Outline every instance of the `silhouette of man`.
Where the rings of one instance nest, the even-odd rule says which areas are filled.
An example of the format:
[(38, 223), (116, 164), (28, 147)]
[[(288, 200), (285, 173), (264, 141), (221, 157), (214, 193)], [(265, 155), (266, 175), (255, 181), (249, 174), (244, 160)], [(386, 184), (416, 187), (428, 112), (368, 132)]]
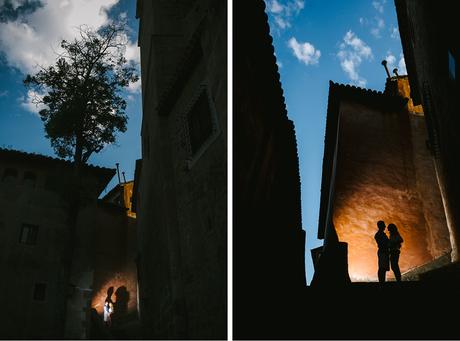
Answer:
[(401, 280), (401, 274), (399, 266), (399, 260), (401, 244), (403, 243), (403, 240), (397, 229), (397, 227), (393, 224), (389, 224), (388, 229), (390, 233), (390, 236), (388, 244), (389, 250), (389, 256), (391, 267), (397, 281), (400, 282)]
[(378, 247), (378, 253), (377, 251), (378, 259), (378, 279), (380, 283), (385, 282), (386, 272), (390, 270), (389, 261), (389, 240), (388, 236), (384, 232), (386, 226), (382, 220), (377, 222), (378, 231), (374, 237), (377, 243)]

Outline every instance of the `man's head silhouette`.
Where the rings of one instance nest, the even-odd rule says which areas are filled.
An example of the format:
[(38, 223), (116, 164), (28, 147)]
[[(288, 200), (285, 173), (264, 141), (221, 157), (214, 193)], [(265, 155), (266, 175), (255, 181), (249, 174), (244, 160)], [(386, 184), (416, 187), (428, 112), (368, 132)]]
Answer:
[(384, 228), (386, 227), (384, 221), (381, 221), (381, 220), (377, 222), (377, 225), (379, 229), (380, 230), (386, 229)]

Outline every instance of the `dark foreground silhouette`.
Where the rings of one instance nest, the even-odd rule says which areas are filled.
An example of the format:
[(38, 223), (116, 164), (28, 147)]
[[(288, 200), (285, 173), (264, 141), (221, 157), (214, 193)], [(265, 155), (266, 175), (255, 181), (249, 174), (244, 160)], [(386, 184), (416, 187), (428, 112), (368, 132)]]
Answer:
[(399, 266), (399, 261), (401, 245), (403, 242), (403, 240), (397, 229), (397, 227), (393, 224), (389, 224), (388, 229), (390, 233), (389, 243), (388, 245), (389, 249), (389, 253), (391, 268), (394, 274), (397, 281), (400, 282), (401, 280), (401, 274)]

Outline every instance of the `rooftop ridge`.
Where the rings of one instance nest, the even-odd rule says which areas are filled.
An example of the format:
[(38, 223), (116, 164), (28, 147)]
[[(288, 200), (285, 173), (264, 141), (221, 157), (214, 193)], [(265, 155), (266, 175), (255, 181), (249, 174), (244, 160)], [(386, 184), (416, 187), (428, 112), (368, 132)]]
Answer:
[[(13, 156), (20, 156), (27, 157), (32, 159), (36, 159), (37, 161), (54, 162), (64, 164), (68, 166), (72, 166), (73, 162), (62, 158), (59, 158), (32, 152), (27, 152), (19, 150), (0, 147), (0, 154), (9, 154)], [(103, 167), (95, 165), (88, 164), (84, 164), (85, 168), (104, 171), (115, 171), (115, 169)]]
[(262, 32), (262, 37), (265, 42), (261, 44), (265, 44), (264, 48), (269, 49), (271, 53), (267, 54), (267, 60), (271, 69), (271, 73), (274, 79), (273, 79), (275, 87), (274, 91), (279, 93), (277, 95), (281, 100), (281, 108), (285, 117), (287, 118), (288, 114), (286, 106), (286, 102), (283, 88), (281, 82), (281, 76), (279, 72), (279, 68), (277, 63), (277, 59), (275, 55), (275, 50), (273, 44), (273, 38), (270, 33), (269, 19), (266, 10), (266, 5), (265, 1), (258, 1), (258, 5), (262, 7), (262, 17), (263, 25)]

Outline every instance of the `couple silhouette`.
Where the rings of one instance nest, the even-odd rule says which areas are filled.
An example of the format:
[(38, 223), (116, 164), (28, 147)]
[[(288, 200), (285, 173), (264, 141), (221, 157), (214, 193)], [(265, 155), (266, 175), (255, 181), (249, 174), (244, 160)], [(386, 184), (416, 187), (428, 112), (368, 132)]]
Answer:
[(397, 228), (394, 224), (388, 224), (388, 230), (390, 234), (389, 238), (385, 232), (386, 225), (382, 220), (377, 222), (378, 231), (374, 237), (377, 243), (378, 247), (378, 279), (380, 283), (385, 282), (386, 272), (390, 270), (390, 265), (397, 281), (401, 282), (401, 273), (399, 267), (399, 262), (400, 250), (403, 240)]

